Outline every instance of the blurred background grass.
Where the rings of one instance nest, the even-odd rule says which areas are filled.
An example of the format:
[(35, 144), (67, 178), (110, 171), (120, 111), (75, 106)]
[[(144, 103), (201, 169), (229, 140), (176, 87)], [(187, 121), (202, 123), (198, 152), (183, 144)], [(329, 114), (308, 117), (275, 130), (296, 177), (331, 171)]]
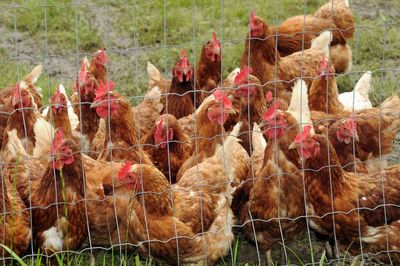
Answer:
[[(150, 0), (146, 1), (118, 0), (101, 1), (91, 0), (82, 1), (52, 0), (22, 0), (14, 2), (0, 1), (0, 33), (2, 37), (0, 44), (0, 88), (14, 82), (26, 74), (35, 65), (40, 63), (45, 66), (45, 73), (39, 81), (45, 95), (60, 82), (68, 88), (72, 86), (74, 78), (79, 68), (79, 60), (85, 55), (89, 56), (100, 47), (105, 46), (110, 56), (109, 75), (124, 94), (131, 96), (142, 95), (147, 88), (146, 64), (148, 60), (168, 76), (181, 48), (187, 49), (191, 62), (197, 62), (202, 44), (211, 37), (211, 32), (215, 30), (223, 45), (223, 70), (225, 75), (237, 66), (243, 49), (248, 15), (250, 10), (254, 9), (271, 24), (278, 24), (290, 16), (312, 13), (327, 0), (300, 1), (296, 0), (266, 1), (227, 1), (207, 0), (187, 1), (182, 0), (165, 2)], [(350, 2), (357, 20), (357, 30), (354, 38), (350, 44), (353, 50), (353, 68), (351, 73), (339, 78), (339, 87), (340, 91), (351, 90), (363, 72), (371, 69), (374, 73), (374, 92), (371, 96), (376, 103), (397, 89), (400, 51), (399, 17), (400, 0), (377, 0), (367, 2), (358, 0)]]

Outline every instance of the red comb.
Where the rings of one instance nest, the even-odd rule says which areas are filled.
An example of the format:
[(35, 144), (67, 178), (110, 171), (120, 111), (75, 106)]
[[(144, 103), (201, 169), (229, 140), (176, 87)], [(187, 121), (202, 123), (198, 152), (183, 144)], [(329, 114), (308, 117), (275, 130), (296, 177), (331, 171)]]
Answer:
[(232, 107), (232, 103), (230, 99), (224, 94), (223, 90), (219, 89), (217, 89), (213, 94), (217, 101), (221, 102), (223, 106), (228, 108)]
[(253, 23), (256, 16), (256, 12), (254, 9), (252, 12), (251, 10), (249, 21), (251, 23)]
[(125, 179), (127, 176), (129, 172), (132, 165), (132, 161), (131, 163), (128, 159), (121, 167), (119, 171), (118, 178), (121, 179)]
[(60, 95), (61, 93), (60, 87), (61, 85), (60, 83), (57, 87), (56, 91), (56, 95)]
[(83, 83), (85, 81), (87, 73), (86, 67), (86, 63), (84, 62), (82, 62), (78, 77), (80, 82)]
[(275, 100), (274, 102), (268, 110), (263, 115), (263, 120), (269, 120), (273, 118), (277, 110), (277, 104)]
[(187, 55), (185, 50), (182, 50), (181, 53), (181, 66), (182, 68), (186, 68), (188, 65)]
[(270, 103), (271, 101), (272, 103), (273, 97), (272, 91), (268, 91), (266, 94), (265, 99), (266, 97), (266, 102)]
[(253, 71), (252, 67), (244, 66), (241, 70), (236, 76), (234, 82), (236, 85), (242, 84), (247, 81), (248, 75), (252, 73)]
[(114, 89), (114, 85), (113, 81), (109, 80), (104, 83), (101, 80), (96, 92), (96, 96), (95, 100), (99, 99), (100, 98), (105, 95), (106, 95)]
[(300, 143), (301, 139), (302, 141), (306, 141), (305, 140), (309, 135), (311, 131), (311, 125), (307, 125), (305, 126), (304, 126), (301, 134), (299, 133), (296, 137), (294, 141), (296, 143)]
[(324, 55), (321, 60), (320, 66), (321, 70), (326, 70), (328, 66), (328, 60)]
[(20, 84), (18, 81), (15, 86), (15, 87), (14, 91), (13, 96), (15, 99), (19, 99), (20, 97)]
[(214, 42), (218, 42), (218, 40), (215, 32), (212, 32), (212, 38)]
[(352, 116), (348, 119), (347, 119), (346, 123), (348, 127), (353, 129), (357, 128), (357, 121), (356, 121), (354, 116)]
[(104, 47), (103, 49), (102, 47), (101, 52), (99, 58), (102, 63), (105, 64), (106, 62), (106, 55)]

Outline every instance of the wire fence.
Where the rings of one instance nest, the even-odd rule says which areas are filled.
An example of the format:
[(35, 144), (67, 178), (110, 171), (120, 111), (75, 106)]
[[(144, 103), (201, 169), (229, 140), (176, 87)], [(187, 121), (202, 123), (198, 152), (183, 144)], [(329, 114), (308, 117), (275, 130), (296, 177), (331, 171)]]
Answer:
[[(326, 6), (331, 15), (316, 22), (306, 20), (327, 1), (249, 1), (243, 4), (224, 1), (50, 1), (51, 0), (0, 3), (0, 74), (1, 99), (0, 120), (2, 138), (1, 161), (1, 223), (2, 262), (6, 264), (13, 260), (31, 265), (43, 262), (49, 258), (71, 264), (112, 264), (116, 256), (118, 264), (185, 264), (203, 262), (207, 264), (269, 263), (302, 265), (349, 263), (356, 259), (368, 264), (378, 262), (397, 264), (400, 245), (399, 232), (399, 139), (396, 135), (400, 123), (397, 93), (399, 77), (398, 32), (400, 5), (393, 1), (348, 1), (355, 23), (350, 29), (336, 29), (333, 15), (347, 19), (345, 12), (334, 13), (342, 1), (336, 0)], [(331, 30), (330, 38), (338, 32), (342, 36), (353, 28), (355, 34), (343, 44), (329, 44), (328, 63), (324, 68), (322, 52), (309, 53), (307, 35), (322, 36), (325, 30)], [(301, 31), (285, 33), (277, 29), (266, 37), (257, 35), (258, 25), (253, 10), (269, 25), (279, 25), (289, 18), (300, 14)], [(294, 38), (296, 33), (302, 35), (295, 64), (278, 53), (287, 43), (279, 43), (279, 38)], [(355, 86), (369, 87), (373, 83), (373, 90), (368, 94), (375, 108), (355, 110), (360, 103)], [(352, 67), (333, 75), (328, 67), (344, 57)], [(353, 91), (346, 96), (351, 111), (339, 109), (339, 91)], [(218, 55), (206, 53), (203, 47), (220, 43)], [(215, 71), (204, 62), (221, 60)], [(199, 75), (209, 75), (203, 88), (200, 82)], [(31, 71), (37, 64), (43, 64), (43, 71)], [(270, 43), (270, 48), (262, 51), (260, 44)], [(373, 82), (368, 81), (365, 71), (371, 72)], [(323, 85), (316, 94), (315, 87), (320, 80)], [(344, 50), (333, 55), (334, 46)], [(363, 73), (364, 83), (357, 83)], [(308, 124), (315, 124), (310, 134)], [(313, 110), (318, 104), (324, 110)], [(60, 83), (66, 84), (64, 93)]]

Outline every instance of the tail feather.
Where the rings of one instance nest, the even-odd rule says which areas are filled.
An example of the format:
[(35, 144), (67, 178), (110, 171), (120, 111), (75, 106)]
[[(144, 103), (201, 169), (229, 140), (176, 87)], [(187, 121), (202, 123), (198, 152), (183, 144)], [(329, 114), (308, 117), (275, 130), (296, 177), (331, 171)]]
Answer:
[(36, 83), (41, 74), (43, 70), (43, 66), (42, 65), (38, 65), (32, 70), (30, 74), (27, 75), (24, 79), (25, 82), (32, 85)]
[[(238, 138), (242, 124), (242, 122), (238, 122), (234, 127), (230, 134), (225, 140), (222, 146), (219, 146), (216, 151), (215, 156), (225, 163), (225, 168), (227, 172), (228, 173), (226, 173), (231, 183), (234, 180), (235, 176), (235, 166), (233, 165), (232, 158), (234, 150), (235, 143), (239, 143), (240, 139)], [(228, 191), (230, 191), (227, 195), (231, 195), (233, 192), (230, 184), (228, 184)]]
[(381, 103), (380, 107), (382, 112), (385, 114), (389, 115), (398, 116), (400, 113), (400, 99), (397, 95), (393, 95), (389, 97), (385, 100), (385, 101)]
[[(78, 126), (79, 122), (79, 119), (76, 113), (74, 112), (72, 104), (67, 95), (65, 87), (62, 84), (59, 85), (60, 91), (63, 94), (67, 100), (67, 108), (69, 120), (70, 120), (71, 128), (74, 129)], [(42, 115), (44, 113), (43, 111)]]
[(162, 77), (160, 72), (154, 65), (149, 62), (147, 64), (148, 82), (149, 87), (152, 88), (157, 82), (161, 81)]
[(6, 149), (5, 156), (3, 156), (3, 160), (8, 162), (12, 160), (12, 159), (16, 159), (19, 156), (26, 157), (27, 155), (26, 151), (18, 137), (16, 129), (14, 129), (7, 132), (8, 137), (8, 141), (6, 145)]
[(37, 120), (34, 125), (34, 132), (36, 139), (35, 148), (34, 146), (33, 155), (36, 159), (37, 158), (48, 155), (53, 137), (54, 133), (52, 128), (50, 124), (43, 118), (38, 116)]
[(227, 86), (232, 86), (234, 83), (234, 81), (237, 75), (240, 71), (240, 68), (235, 68), (227, 77), (225, 80), (223, 85), (229, 87)]
[(326, 57), (330, 56), (329, 55), (329, 47), (332, 40), (332, 32), (328, 31), (324, 31), (317, 37), (312, 40), (311, 49), (315, 49), (320, 51), (323, 52)]
[(292, 114), (297, 121), (300, 125), (301, 129), (304, 125), (308, 124), (312, 125), (310, 110), (308, 104), (308, 89), (306, 83), (302, 80), (297, 80), (294, 85), (293, 88), (291, 101), (287, 111)]
[(370, 71), (365, 72), (363, 75), (356, 84), (354, 89), (355, 91), (356, 92), (367, 99), (369, 99), (369, 92), (372, 86), (371, 87), (372, 79), (372, 72)]
[(263, 136), (263, 134), (258, 124), (256, 123), (254, 123), (252, 135), (252, 140), (253, 152), (262, 151), (264, 151), (267, 143), (266, 142)]

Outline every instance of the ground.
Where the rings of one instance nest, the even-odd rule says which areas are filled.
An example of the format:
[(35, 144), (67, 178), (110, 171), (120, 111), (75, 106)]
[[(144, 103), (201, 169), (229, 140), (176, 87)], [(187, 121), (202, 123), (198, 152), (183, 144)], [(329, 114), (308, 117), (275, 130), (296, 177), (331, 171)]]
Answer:
[[(276, 24), (293, 15), (313, 13), (326, 0), (281, 0), (225, 1), (207, 0), (189, 1), (181, 0), (159, 1), (111, 0), (107, 1), (81, 0), (17, 0), (0, 2), (0, 88), (15, 82), (34, 66), (40, 63), (44, 65), (45, 71), (39, 82), (46, 98), (58, 83), (63, 83), (68, 90), (73, 87), (74, 79), (79, 69), (79, 60), (84, 56), (88, 56), (101, 47), (105, 47), (110, 56), (109, 75), (116, 84), (118, 90), (129, 97), (143, 95), (147, 88), (146, 81), (146, 65), (148, 60), (170, 77), (171, 68), (181, 49), (186, 49), (192, 63), (198, 60), (201, 45), (211, 37), (211, 32), (215, 30), (223, 45), (223, 70), (225, 75), (237, 66), (244, 44), (244, 39), (249, 11), (255, 9), (258, 15), (264, 18), (272, 24)], [(354, 39), (350, 43), (353, 50), (353, 71), (338, 78), (340, 91), (349, 91), (364, 72), (369, 70), (373, 72), (374, 88), (371, 97), (375, 105), (394, 92), (399, 92), (400, 35), (398, 30), (400, 22), (400, 0), (349, 0), (357, 20), (357, 28)], [(315, 236), (306, 234), (290, 246), (294, 253), (288, 251), (291, 263), (298, 264), (311, 262), (311, 254), (317, 263), (324, 249), (324, 244), (315, 240)], [(247, 241), (239, 239), (238, 251), (224, 259), (220, 264), (230, 264), (233, 257), (241, 264), (258, 262), (255, 246)], [(117, 261), (122, 257), (114, 257), (110, 251), (95, 255), (97, 265), (103, 264), (103, 255), (108, 261), (111, 257)], [(87, 265), (88, 261), (88, 253), (73, 259), (73, 264)], [(399, 161), (400, 147), (398, 139), (395, 150), (390, 158), (394, 163)], [(130, 264), (136, 264), (139, 258), (134, 255), (130, 255), (124, 258)], [(274, 258), (278, 257), (279, 247), (273, 253)], [(261, 261), (265, 263), (265, 254), (261, 254)], [(300, 257), (302, 263), (297, 260), (296, 256)], [(311, 253), (310, 243), (314, 247)]]

